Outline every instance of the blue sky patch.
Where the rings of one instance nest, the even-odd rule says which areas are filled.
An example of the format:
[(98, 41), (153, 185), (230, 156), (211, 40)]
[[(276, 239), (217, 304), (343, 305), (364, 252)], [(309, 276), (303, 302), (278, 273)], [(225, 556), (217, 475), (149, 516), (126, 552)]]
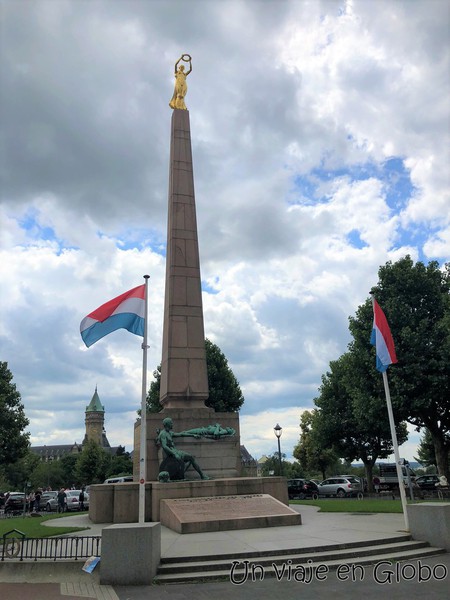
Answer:
[(322, 183), (328, 183), (336, 179), (344, 177), (352, 181), (362, 181), (373, 178), (377, 179), (382, 182), (388, 206), (395, 211), (404, 208), (415, 189), (410, 178), (410, 172), (406, 169), (402, 157), (392, 157), (381, 163), (368, 162), (363, 164), (332, 170), (321, 167), (312, 170), (309, 174), (296, 177), (294, 181), (294, 188), (289, 199), (289, 204), (312, 205), (328, 202), (328, 196), (320, 195), (318, 191)]
[(355, 229), (354, 229), (347, 234), (347, 239), (350, 244), (354, 247), (360, 249), (361, 249), (368, 246), (368, 244), (361, 239), (359, 231)]
[[(203, 292), (206, 292), (210, 294), (215, 295), (219, 293), (219, 290), (214, 287), (214, 285), (209, 282), (202, 280), (201, 283), (201, 287)], [(219, 281), (218, 278), (215, 278), (214, 283)]]
[(63, 239), (58, 238), (53, 228), (48, 226), (41, 225), (38, 220), (39, 211), (33, 207), (31, 207), (22, 218), (17, 219), (20, 228), (24, 230), (30, 240), (36, 242), (43, 241), (47, 244), (50, 243), (58, 245), (58, 252), (55, 254), (60, 255), (64, 250), (73, 249), (77, 249), (76, 247), (65, 244)]

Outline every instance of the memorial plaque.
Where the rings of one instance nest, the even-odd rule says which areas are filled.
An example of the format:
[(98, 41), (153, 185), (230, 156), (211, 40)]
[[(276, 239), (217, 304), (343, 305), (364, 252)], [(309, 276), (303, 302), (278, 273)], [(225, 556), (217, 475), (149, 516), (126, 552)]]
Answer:
[(212, 531), (219, 531), (276, 526), (301, 525), (301, 515), (286, 505), (267, 494), (252, 494), (250, 495), (238, 495), (161, 500), (160, 511), (161, 524), (179, 533), (194, 533)]

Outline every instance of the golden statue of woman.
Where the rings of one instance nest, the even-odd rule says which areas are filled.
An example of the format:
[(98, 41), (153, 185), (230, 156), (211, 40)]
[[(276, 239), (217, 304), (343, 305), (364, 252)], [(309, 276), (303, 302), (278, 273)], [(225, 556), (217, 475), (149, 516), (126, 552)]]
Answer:
[[(169, 105), (172, 109), (178, 109), (187, 110), (184, 100), (187, 92), (187, 86), (186, 79), (192, 70), (191, 56), (187, 54), (183, 54), (175, 64), (175, 87), (173, 95)], [(189, 63), (189, 69), (186, 73), (184, 65), (178, 66), (181, 61)]]

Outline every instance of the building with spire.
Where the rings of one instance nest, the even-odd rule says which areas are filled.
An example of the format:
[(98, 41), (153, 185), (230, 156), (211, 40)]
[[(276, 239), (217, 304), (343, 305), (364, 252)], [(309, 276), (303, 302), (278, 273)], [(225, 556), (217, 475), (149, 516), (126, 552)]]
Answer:
[(114, 455), (117, 453), (119, 446), (115, 447), (111, 447), (106, 435), (105, 426), (105, 409), (100, 400), (96, 386), (95, 391), (90, 402), (85, 411), (85, 435), (82, 443), (64, 444), (36, 446), (31, 446), (30, 450), (39, 456), (42, 461), (46, 462), (60, 459), (67, 454), (77, 454), (81, 452), (85, 444), (90, 440), (94, 441), (107, 451)]
[(98, 394), (96, 385), (95, 391), (89, 404), (86, 408), (85, 415), (85, 427), (86, 433), (83, 442), (83, 446), (87, 441), (92, 440), (104, 448), (110, 448), (110, 444), (107, 438), (104, 426), (105, 411), (104, 407), (101, 403)]

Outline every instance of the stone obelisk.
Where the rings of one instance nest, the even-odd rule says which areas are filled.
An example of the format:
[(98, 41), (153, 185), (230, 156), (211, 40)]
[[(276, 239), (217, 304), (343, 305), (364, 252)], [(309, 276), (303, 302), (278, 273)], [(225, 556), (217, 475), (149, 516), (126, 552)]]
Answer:
[(160, 396), (160, 401), (164, 408), (204, 408), (208, 393), (208, 388), (199, 255), (192, 156), (189, 111), (175, 108), (172, 113), (169, 183), (165, 298), (163, 330)]
[[(184, 101), (187, 90), (186, 79), (192, 69), (191, 57), (185, 53), (175, 64), (175, 88), (173, 96), (169, 104), (172, 109), (169, 176), (168, 217), (165, 294), (160, 390), (161, 413), (147, 413), (147, 450), (146, 481), (155, 481), (158, 477), (163, 452), (155, 443), (164, 418), (172, 418), (175, 433), (219, 423), (223, 428), (232, 428), (236, 434), (219, 440), (188, 437), (177, 437), (176, 448), (193, 455), (204, 472), (213, 478), (228, 478), (237, 476), (241, 473), (239, 416), (236, 412), (218, 413), (204, 404), (209, 395), (206, 356), (199, 254), (189, 113)], [(138, 422), (135, 427), (135, 448), (139, 447), (140, 426)], [(194, 479), (200, 475), (191, 468), (186, 476)], [(134, 471), (137, 472), (139, 459), (137, 451), (134, 458)], [(185, 66), (179, 62), (188, 63), (189, 69), (185, 71)]]

